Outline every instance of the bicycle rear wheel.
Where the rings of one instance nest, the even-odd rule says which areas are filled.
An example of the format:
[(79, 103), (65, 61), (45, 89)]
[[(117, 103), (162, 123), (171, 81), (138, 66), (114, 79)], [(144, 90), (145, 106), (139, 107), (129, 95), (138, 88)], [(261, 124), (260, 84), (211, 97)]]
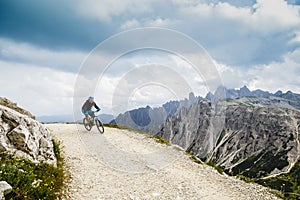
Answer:
[(104, 127), (102, 123), (99, 119), (97, 119), (95, 120), (97, 128), (98, 129), (100, 133), (104, 133)]
[(90, 131), (92, 127), (90, 123), (87, 122), (86, 118), (84, 118), (83, 121), (84, 126), (86, 129), (86, 130)]

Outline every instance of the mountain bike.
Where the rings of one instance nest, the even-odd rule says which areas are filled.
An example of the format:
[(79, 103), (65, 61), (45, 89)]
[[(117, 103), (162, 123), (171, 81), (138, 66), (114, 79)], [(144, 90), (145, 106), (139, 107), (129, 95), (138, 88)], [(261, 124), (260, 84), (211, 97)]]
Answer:
[(86, 117), (84, 117), (83, 122), (84, 126), (86, 129), (86, 130), (90, 131), (95, 124), (98, 130), (101, 134), (104, 133), (104, 127), (102, 123), (96, 114), (94, 114), (98, 111), (93, 111), (93, 116), (94, 117), (90, 116), (91, 120), (90, 118), (90, 123), (88, 123), (88, 120), (87, 122)]

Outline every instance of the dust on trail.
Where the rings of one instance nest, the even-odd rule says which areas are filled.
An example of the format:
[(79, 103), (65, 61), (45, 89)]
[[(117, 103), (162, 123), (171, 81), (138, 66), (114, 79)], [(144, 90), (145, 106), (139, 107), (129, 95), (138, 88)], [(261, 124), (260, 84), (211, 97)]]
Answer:
[(219, 174), (215, 169), (206, 165), (194, 163), (181, 151), (172, 146), (167, 146), (156, 142), (152, 139), (140, 134), (124, 130), (106, 127), (104, 134), (99, 134), (94, 126), (92, 132), (87, 132), (82, 126), (73, 124), (47, 124), (46, 126), (52, 131), (54, 135), (62, 144), (64, 156), (72, 177), (69, 186), (67, 199), (135, 199), (162, 199), (191, 200), (195, 199), (208, 200), (236, 200), (244, 199), (255, 200), (259, 200), (280, 199), (267, 191), (268, 189), (256, 184), (246, 183), (233, 177)]

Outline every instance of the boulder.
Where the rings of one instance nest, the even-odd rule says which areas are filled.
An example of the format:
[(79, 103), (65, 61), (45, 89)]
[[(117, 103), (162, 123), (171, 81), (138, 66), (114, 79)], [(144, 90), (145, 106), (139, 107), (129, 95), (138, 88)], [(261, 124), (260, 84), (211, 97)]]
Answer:
[(45, 163), (52, 164), (56, 165), (56, 160), (53, 148), (53, 145), (51, 135), (48, 129), (44, 127), (41, 123), (35, 120), (29, 115), (18, 112), (14, 109), (1, 105), (0, 106), (0, 153), (6, 152), (26, 158), (36, 163)]

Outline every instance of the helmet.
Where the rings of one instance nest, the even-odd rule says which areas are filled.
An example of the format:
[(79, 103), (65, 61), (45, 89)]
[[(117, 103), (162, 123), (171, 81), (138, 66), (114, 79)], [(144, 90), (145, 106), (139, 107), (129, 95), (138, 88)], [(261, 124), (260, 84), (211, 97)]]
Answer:
[(94, 97), (91, 96), (87, 99), (90, 100), (94, 100)]

